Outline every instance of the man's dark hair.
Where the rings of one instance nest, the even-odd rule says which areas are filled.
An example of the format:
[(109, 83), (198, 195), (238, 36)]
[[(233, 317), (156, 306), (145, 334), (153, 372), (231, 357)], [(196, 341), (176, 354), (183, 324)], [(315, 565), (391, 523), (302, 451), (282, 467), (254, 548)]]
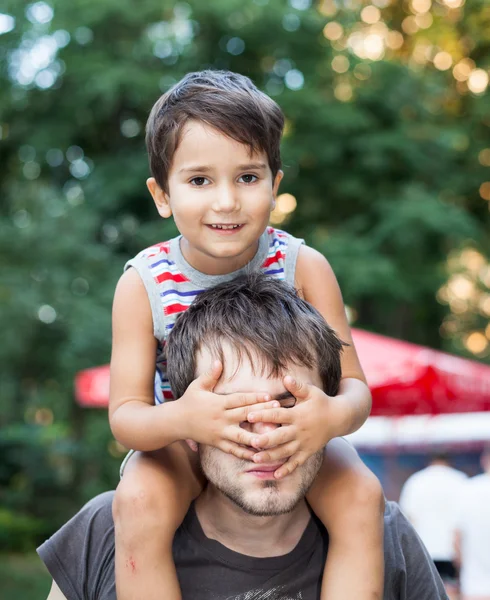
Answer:
[(218, 71), (207, 70), (188, 74), (159, 98), (152, 109), (146, 125), (146, 142), (151, 172), (161, 189), (168, 193), (168, 175), (174, 154), (180, 141), (182, 129), (189, 120), (196, 120), (213, 127), (225, 135), (248, 146), (251, 152), (263, 151), (267, 155), (270, 168), (274, 178), (281, 167), (280, 142), (284, 125), (284, 116), (278, 105), (269, 97), (258, 89), (248, 77), (228, 71)]
[(239, 365), (245, 354), (253, 366), (269, 376), (278, 376), (286, 372), (288, 366), (292, 363), (312, 369), (317, 368), (325, 391), (330, 397), (337, 394), (341, 377), (341, 364), (340, 359), (343, 343), (315, 308), (297, 295), (293, 288), (281, 281), (270, 278), (261, 273), (254, 272), (243, 275), (202, 292), (188, 309), (178, 317), (167, 341), (167, 372), (172, 390), (176, 398), (181, 397), (189, 385), (196, 377), (196, 362), (198, 351), (204, 347), (223, 362), (222, 344), (227, 342), (236, 353)]

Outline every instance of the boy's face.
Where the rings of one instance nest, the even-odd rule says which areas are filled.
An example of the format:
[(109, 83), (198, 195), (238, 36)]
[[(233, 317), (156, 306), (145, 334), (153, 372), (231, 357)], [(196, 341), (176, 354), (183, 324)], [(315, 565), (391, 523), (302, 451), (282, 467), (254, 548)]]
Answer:
[[(239, 459), (216, 448), (200, 444), (199, 449), (201, 467), (208, 481), (225, 497), (248, 513), (260, 516), (283, 514), (292, 510), (301, 502), (316, 476), (323, 460), (323, 451), (314, 454), (291, 474), (279, 481), (274, 478), (273, 473), (285, 460), (272, 464), (256, 463)], [(251, 362), (245, 355), (239, 365), (236, 357), (228, 343), (222, 343), (224, 372), (214, 390), (217, 394), (229, 394), (237, 392), (266, 392), (274, 399), (278, 399), (283, 407), (290, 408), (295, 405), (296, 400), (285, 388), (282, 377), (270, 376), (260, 371), (260, 356)], [(291, 363), (288, 367), (288, 373), (300, 381), (321, 387), (321, 380), (317, 370)], [(197, 355), (196, 376), (210, 369), (214, 358), (205, 346)], [(272, 423), (253, 423), (243, 422), (240, 426), (258, 435), (271, 432), (280, 426)]]
[(213, 128), (199, 121), (190, 121), (183, 129), (179, 146), (174, 155), (168, 179), (168, 195), (160, 189), (152, 177), (147, 183), (161, 216), (166, 218), (172, 215), (183, 238), (181, 247), (185, 257), (194, 268), (209, 274), (228, 273), (240, 268), (249, 262), (257, 251), (259, 238), (267, 226), (279, 184), (282, 178), (282, 171), (273, 180), (266, 154), (262, 152), (251, 155), (247, 146), (235, 141)]

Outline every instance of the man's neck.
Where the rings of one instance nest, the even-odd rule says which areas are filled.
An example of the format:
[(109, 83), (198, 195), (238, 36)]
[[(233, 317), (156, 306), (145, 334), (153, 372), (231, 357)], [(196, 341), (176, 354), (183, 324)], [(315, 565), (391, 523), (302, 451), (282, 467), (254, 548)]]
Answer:
[(310, 519), (310, 513), (304, 499), (289, 513), (275, 516), (261, 517), (249, 515), (227, 498), (212, 485), (208, 484), (206, 490), (200, 495), (195, 504), (197, 517), (206, 536), (219, 542), (228, 548), (238, 553), (261, 558), (284, 555), (292, 551), (302, 537)]

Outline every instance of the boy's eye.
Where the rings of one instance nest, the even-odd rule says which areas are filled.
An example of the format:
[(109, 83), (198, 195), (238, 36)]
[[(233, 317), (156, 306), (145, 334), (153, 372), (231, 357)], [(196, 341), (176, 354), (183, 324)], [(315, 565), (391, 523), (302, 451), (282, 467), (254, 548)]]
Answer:
[(200, 187), (207, 185), (208, 185), (209, 181), (207, 178), (203, 177), (194, 177), (194, 178), (190, 180), (190, 182), (193, 186)]
[(258, 177), (252, 174), (245, 174), (240, 177), (239, 181), (241, 181), (246, 184), (254, 183), (257, 179), (258, 181)]
[(281, 401), (281, 407), (286, 409), (293, 408), (296, 404), (296, 399), (294, 398), (288, 398), (288, 399)]

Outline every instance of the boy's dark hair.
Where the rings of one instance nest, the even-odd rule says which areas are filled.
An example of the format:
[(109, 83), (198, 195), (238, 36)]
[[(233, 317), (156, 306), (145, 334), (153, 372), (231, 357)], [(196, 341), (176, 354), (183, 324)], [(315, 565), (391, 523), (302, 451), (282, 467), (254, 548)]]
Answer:
[(239, 365), (244, 354), (254, 367), (270, 376), (285, 374), (289, 363), (293, 363), (312, 369), (317, 368), (325, 391), (330, 397), (337, 394), (341, 377), (340, 355), (344, 344), (314, 307), (299, 297), (293, 288), (281, 281), (272, 279), (260, 273), (253, 272), (218, 285), (201, 293), (187, 310), (179, 316), (169, 336), (167, 346), (167, 372), (172, 390), (176, 398), (181, 397), (189, 385), (196, 377), (196, 361), (199, 350), (206, 346), (216, 358), (223, 362), (222, 344), (227, 342), (236, 353)]
[(280, 142), (284, 125), (284, 116), (278, 105), (269, 97), (258, 89), (248, 77), (228, 71), (218, 71), (207, 70), (188, 74), (158, 99), (151, 111), (146, 128), (146, 142), (151, 172), (161, 189), (168, 193), (168, 175), (172, 160), (179, 143), (182, 129), (189, 120), (196, 120), (211, 126), (232, 139), (249, 146), (251, 152), (263, 151), (267, 155), (270, 168), (274, 178), (281, 167)]

